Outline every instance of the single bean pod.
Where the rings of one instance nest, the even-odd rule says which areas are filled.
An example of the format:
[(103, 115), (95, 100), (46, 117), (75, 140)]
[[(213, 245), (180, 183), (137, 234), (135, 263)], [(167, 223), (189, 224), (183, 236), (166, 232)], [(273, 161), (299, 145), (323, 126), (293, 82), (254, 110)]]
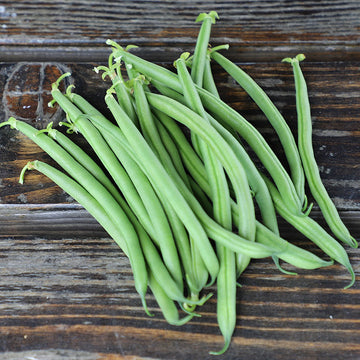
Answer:
[(220, 263), (220, 269), (217, 281), (217, 321), (221, 332), (224, 338), (224, 345), (222, 349), (216, 352), (212, 351), (211, 354), (220, 355), (224, 353), (229, 347), (236, 324), (236, 295), (237, 283), (236, 281), (237, 277), (236, 270), (235, 253), (221, 245), (217, 245), (217, 252)]
[(302, 160), (307, 180), (311, 193), (318, 204), (327, 223), (336, 237), (345, 243), (355, 248), (358, 246), (357, 241), (350, 235), (349, 231), (341, 219), (336, 207), (323, 184), (315, 157), (312, 142), (312, 126), (311, 111), (306, 82), (300, 67), (300, 62), (306, 58), (302, 53), (293, 58), (287, 58), (282, 61), (291, 63), (293, 69), (295, 82), (296, 96), (296, 104), (298, 120), (298, 143), (300, 155)]
[[(203, 159), (207, 177), (211, 191), (212, 211), (214, 219), (228, 230), (232, 230), (232, 217), (231, 210), (230, 193), (226, 175), (222, 164), (212, 151), (208, 144), (201, 139), (197, 133), (191, 132), (193, 142), (198, 146)], [(225, 275), (232, 266), (235, 279), (235, 262), (228, 261), (235, 254), (230, 250), (218, 244), (216, 248), (220, 264), (220, 270), (217, 279), (218, 288), (222, 286), (223, 291), (218, 293), (218, 301), (222, 306), (219, 319), (217, 320), (221, 322), (221, 331), (234, 327), (233, 321), (229, 322), (229, 317), (223, 316), (227, 311), (222, 307), (224, 306), (233, 308), (235, 301), (234, 292), (229, 293), (232, 286), (236, 287), (236, 280), (232, 282), (229, 276)], [(187, 70), (185, 59), (187, 54), (183, 54), (175, 63), (180, 81), (182, 85), (185, 100), (190, 108), (208, 122), (206, 114), (200, 100), (192, 79)], [(237, 220), (237, 225), (240, 233), (244, 238), (255, 239), (255, 234), (251, 233), (245, 233), (247, 226), (243, 227), (242, 221), (247, 222), (247, 216), (239, 216)], [(203, 59), (206, 55), (206, 48), (205, 53), (196, 60), (203, 62), (207, 59)], [(251, 215), (252, 208), (246, 210), (246, 214)], [(249, 188), (243, 188), (244, 192), (248, 191), (244, 198), (249, 193)], [(238, 199), (244, 199), (243, 194), (238, 194)], [(199, 263), (194, 261), (194, 268)], [(194, 56), (193, 69), (196, 64)], [(195, 251), (202, 251), (195, 247)], [(199, 77), (203, 78), (202, 73)], [(244, 209), (242, 206), (240, 211)], [(223, 269), (226, 268), (227, 272)], [(247, 204), (245, 200), (244, 204)]]
[(195, 314), (188, 314), (181, 319), (179, 317), (179, 312), (175, 303), (166, 293), (163, 288), (158, 282), (152, 273), (153, 272), (149, 272), (149, 285), (151, 290), (154, 295), (159, 307), (160, 308), (165, 319), (170, 325), (180, 326), (185, 324), (193, 318)]
[(205, 69), (206, 63), (207, 47), (209, 42), (212, 23), (213, 25), (219, 17), (216, 11), (212, 11), (208, 13), (202, 13), (197, 17), (196, 22), (202, 22), (202, 23), (197, 39), (195, 47), (192, 61), (191, 76), (194, 81), (198, 86), (202, 87), (203, 81), (203, 76)]

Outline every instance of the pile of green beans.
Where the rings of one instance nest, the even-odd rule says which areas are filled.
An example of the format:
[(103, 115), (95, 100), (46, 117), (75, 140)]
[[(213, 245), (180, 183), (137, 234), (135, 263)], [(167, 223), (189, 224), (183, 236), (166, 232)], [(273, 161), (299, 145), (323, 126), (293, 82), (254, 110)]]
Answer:
[[(106, 41), (112, 47), (107, 66), (99, 66), (95, 70), (111, 80), (112, 84), (107, 91), (104, 100), (112, 115), (110, 120), (69, 86), (64, 95), (59, 89), (59, 84), (68, 74), (61, 76), (52, 86), (53, 104), (57, 103), (65, 111), (67, 132), (80, 133), (96, 155), (92, 158), (63, 132), (50, 126), (40, 131), (25, 122), (11, 118), (0, 126), (8, 125), (29, 137), (58, 164), (58, 169), (38, 160), (27, 163), (19, 177), (22, 183), (27, 170), (37, 170), (51, 179), (85, 208), (101, 225), (128, 256), (133, 272), (135, 288), (148, 315), (153, 316), (147, 308), (146, 297), (150, 288), (166, 320), (173, 325), (183, 325), (197, 315), (196, 309), (213, 295), (206, 289), (216, 285), (218, 325), (224, 338), (224, 346), (211, 354), (222, 354), (228, 349), (236, 324), (236, 290), (239, 279), (252, 259), (271, 257), (280, 271), (293, 275), (279, 264), (281, 260), (301, 269), (314, 269), (338, 262), (349, 271), (352, 280), (346, 287), (353, 286), (355, 276), (346, 251), (337, 239), (352, 247), (358, 246), (356, 240), (349, 234), (321, 181), (311, 142), (311, 115), (305, 80), (299, 65), (303, 55), (283, 60), (291, 63), (294, 69), (298, 120), (298, 142), (294, 137), (284, 118), (261, 87), (238, 66), (218, 52), (229, 46), (209, 47), (210, 31), (219, 14), (213, 11), (197, 18), (201, 25), (193, 55), (184, 52), (174, 63), (173, 71), (138, 57), (111, 40)], [(284, 150), (287, 164), (283, 164), (258, 130), (240, 114), (222, 100), (212, 74), (211, 61), (215, 61), (244, 89), (263, 112), (276, 132)], [(324, 259), (283, 239), (278, 226), (279, 215), (323, 250)], [(306, 181), (334, 236), (329, 233), (309, 216), (312, 204), (308, 204), (305, 188)]]

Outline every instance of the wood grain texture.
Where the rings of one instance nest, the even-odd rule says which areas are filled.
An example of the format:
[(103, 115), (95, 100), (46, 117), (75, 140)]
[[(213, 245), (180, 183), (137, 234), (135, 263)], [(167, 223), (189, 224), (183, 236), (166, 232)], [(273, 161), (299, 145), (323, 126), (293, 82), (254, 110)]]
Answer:
[(359, 28), (360, 4), (357, 0), (347, 1), (340, 0), (302, 1), (271, 0), (263, 1), (237, 1), (232, 0), (208, 2), (188, 0), (171, 1), (148, 0), (139, 2), (129, 1), (50, 1), (41, 0), (16, 2), (8, 0), (4, 0), (1, 7), (0, 22), (3, 32), (0, 41), (1, 57), (6, 60), (10, 59), (50, 61), (57, 60), (100, 61), (107, 52), (103, 45), (107, 38), (120, 41), (124, 45), (132, 43), (142, 46), (144, 54), (152, 59), (171, 60), (179, 47), (185, 50), (192, 50), (199, 26), (194, 22), (198, 13), (217, 9), (221, 18), (213, 32), (213, 44), (231, 43), (231, 55), (240, 54), (243, 60), (248, 61), (269, 59), (278, 56), (283, 57), (297, 52), (316, 53), (319, 60), (325, 55), (334, 59), (359, 59)]
[[(28, 351), (32, 349), (66, 349), (78, 351), (79, 359), (84, 360), (99, 353), (113, 354), (116, 360), (128, 355), (158, 359), (190, 359), (196, 354), (196, 359), (209, 359), (208, 351), (221, 347), (222, 340), (216, 324), (216, 304), (215, 297), (198, 310), (202, 316), (181, 327), (170, 326), (163, 319), (151, 294), (147, 296), (149, 307), (155, 316), (150, 318), (145, 315), (133, 286), (132, 274), (127, 259), (115, 244), (79, 205), (15, 205), (8, 207), (1, 205), (0, 210), (0, 221), (10, 217), (14, 220), (14, 230), (5, 225), (0, 232), (0, 252), (1, 256), (0, 275), (0, 351)], [(296, 277), (278, 273), (270, 259), (254, 260), (241, 279), (242, 287), (238, 289), (237, 302), (238, 312), (237, 325), (232, 344), (224, 359), (238, 359), (240, 354), (245, 357), (257, 356), (266, 359), (288, 359), (290, 353), (292, 359), (317, 358), (324, 357), (328, 359), (357, 359), (360, 354), (360, 347), (357, 340), (360, 334), (359, 304), (357, 300), (360, 292), (359, 280), (353, 288), (346, 290), (341, 289), (348, 280), (348, 275), (344, 269), (337, 265), (314, 271), (300, 271)], [(300, 236), (292, 234), (292, 242), (321, 255), (316, 248)], [(357, 272), (360, 266), (359, 251), (349, 250), (350, 258)], [(357, 238), (360, 234), (358, 217), (354, 214), (354, 221), (350, 227)], [(27, 218), (32, 227), (25, 222), (23, 227), (16, 221), (22, 217)], [(66, 232), (64, 228), (73, 229), (76, 233)], [(281, 224), (282, 233), (289, 231)]]

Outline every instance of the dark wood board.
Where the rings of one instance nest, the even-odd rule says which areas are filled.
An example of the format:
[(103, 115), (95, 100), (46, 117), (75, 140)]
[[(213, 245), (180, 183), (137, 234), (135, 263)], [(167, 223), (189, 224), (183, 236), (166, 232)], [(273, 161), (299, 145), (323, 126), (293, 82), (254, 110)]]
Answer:
[[(308, 58), (301, 64), (308, 86), (312, 108), (314, 149), (324, 183), (352, 234), (360, 239), (360, 112), (359, 1), (215, 1), (210, 4), (202, 1), (41, 1), (4, 1), (0, 5), (0, 122), (13, 115), (41, 129), (53, 120), (56, 126), (64, 114), (47, 107), (51, 82), (62, 72), (71, 71), (75, 89), (106, 114), (103, 96), (109, 84), (93, 71), (94, 66), (106, 63), (109, 50), (105, 43), (108, 37), (123, 44), (139, 44), (138, 54), (172, 69), (172, 62), (184, 51), (192, 51), (199, 26), (194, 21), (200, 11), (218, 10), (220, 17), (212, 32), (212, 45), (230, 43), (227, 54), (260, 84), (279, 108), (296, 135), (296, 117), (294, 83), (290, 65), (281, 63), (281, 58), (303, 52)], [(0, 360), (39, 359), (56, 360), (213, 359), (207, 352), (222, 348), (222, 338), (216, 323), (216, 295), (199, 310), (202, 316), (181, 327), (169, 326), (163, 319), (151, 293), (147, 297), (149, 306), (155, 317), (148, 318), (135, 291), (129, 261), (107, 234), (85, 210), (47, 178), (35, 172), (28, 172), (24, 186), (18, 183), (19, 172), (28, 161), (36, 159), (51, 161), (43, 151), (15, 130), (5, 127), (0, 130)], [(280, 273), (270, 259), (254, 260), (243, 275), (237, 295), (237, 324), (231, 347), (221, 359), (259, 358), (266, 360), (341, 359), (360, 360), (359, 250), (346, 247), (357, 276), (357, 281), (351, 289), (343, 290), (349, 279), (348, 273), (339, 264), (312, 271), (298, 270), (297, 277)], [(282, 161), (284, 157), (278, 141), (266, 119), (243, 91), (219, 67), (214, 66), (215, 77), (224, 99), (260, 129)], [(321, 255), (319, 249), (281, 220), (281, 234), (294, 243)], [(311, 216), (325, 226), (316, 204)], [(80, 135), (72, 137), (80, 146), (88, 147)], [(214, 286), (206, 291), (217, 291)]]

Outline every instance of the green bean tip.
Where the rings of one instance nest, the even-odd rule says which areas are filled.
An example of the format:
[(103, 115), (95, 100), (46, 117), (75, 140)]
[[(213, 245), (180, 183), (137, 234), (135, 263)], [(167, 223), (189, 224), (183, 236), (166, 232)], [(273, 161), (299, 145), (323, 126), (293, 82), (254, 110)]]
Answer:
[(48, 102), (48, 106), (49, 108), (53, 108), (57, 101), (54, 99), (52, 99), (52, 100)]
[(215, 11), (211, 11), (208, 13), (200, 13), (196, 19), (195, 22), (201, 22), (208, 18), (211, 19), (212, 24), (215, 24), (217, 18), (218, 20), (219, 18), (219, 16), (217, 12)]
[(346, 267), (348, 271), (349, 271), (351, 275), (351, 279), (350, 283), (346, 286), (344, 288), (345, 290), (348, 289), (353, 286), (356, 280), (356, 276), (354, 271), (351, 265), (350, 265)]
[(36, 169), (36, 162), (38, 161), (34, 160), (36, 161), (31, 161), (26, 164), (22, 169), (19, 176), (19, 183), (22, 184), (24, 183), (24, 180), (25, 174), (27, 170), (31, 170)]
[(302, 53), (297, 55), (293, 58), (289, 57), (285, 57), (287, 58), (282, 59), (282, 62), (286, 62), (292, 64), (296, 62), (300, 62), (304, 60), (306, 58), (304, 54), (303, 55)]
[(209, 46), (208, 51), (210, 54), (216, 52), (220, 50), (228, 50), (230, 46), (229, 44), (221, 44), (223, 45), (219, 45), (214, 47)]
[(358, 243), (356, 239), (354, 237), (350, 236), (349, 241), (349, 246), (353, 248), (358, 248)]
[(57, 90), (59, 86), (61, 81), (65, 79), (67, 77), (71, 76), (71, 73), (69, 72), (67, 72), (63, 74), (52, 84), (52, 90)]
[(142, 295), (141, 298), (142, 305), (146, 314), (150, 317), (154, 317), (154, 314), (150, 312), (147, 306), (147, 304), (145, 299)]
[(9, 125), (12, 129), (16, 129), (16, 124), (17, 120), (13, 117), (10, 117), (8, 120), (1, 123), (0, 124), (0, 128), (4, 126)]
[(218, 351), (210, 351), (209, 354), (212, 355), (221, 355), (225, 353), (228, 349), (230, 345), (231, 340), (231, 336), (230, 338), (225, 339), (225, 341), (224, 345), (222, 349)]

